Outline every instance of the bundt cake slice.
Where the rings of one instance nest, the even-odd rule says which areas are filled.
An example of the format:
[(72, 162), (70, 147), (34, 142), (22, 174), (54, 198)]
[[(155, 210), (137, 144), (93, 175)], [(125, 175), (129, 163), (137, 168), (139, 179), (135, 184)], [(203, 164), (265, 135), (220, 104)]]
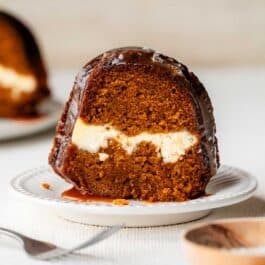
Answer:
[(42, 60), (39, 49), (33, 36), (29, 29), (14, 17), (4, 12), (0, 12), (0, 117), (8, 117), (34, 115), (36, 114), (36, 110), (37, 104), (49, 95), (49, 90), (47, 86), (47, 81), (46, 72)]
[(189, 72), (185, 66), (173, 59), (149, 49), (129, 47), (109, 51), (99, 56), (84, 66), (77, 76), (70, 96), (58, 125), (53, 147), (49, 157), (49, 162), (57, 174), (72, 184), (83, 194), (115, 198), (147, 200), (152, 201), (183, 201), (203, 195), (208, 181), (215, 174), (219, 164), (212, 105), (205, 89), (194, 74)]

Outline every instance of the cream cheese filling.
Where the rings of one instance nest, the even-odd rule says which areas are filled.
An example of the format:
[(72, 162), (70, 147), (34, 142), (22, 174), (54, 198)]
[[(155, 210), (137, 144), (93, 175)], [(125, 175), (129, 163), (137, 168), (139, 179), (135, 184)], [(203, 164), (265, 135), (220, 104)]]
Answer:
[(12, 95), (13, 99), (19, 97), (20, 93), (25, 92), (32, 92), (36, 89), (37, 83), (35, 78), (31, 75), (20, 74), (11, 68), (6, 67), (0, 64), (0, 85), (11, 90)]
[[(132, 154), (132, 153), (141, 142), (150, 142), (156, 146), (156, 151), (162, 158), (165, 163), (173, 163), (177, 162), (180, 157), (185, 154), (187, 150), (197, 143), (197, 137), (193, 135), (187, 131), (183, 131), (166, 133), (155, 133), (143, 132), (137, 135), (133, 136), (128, 136), (108, 124), (104, 125), (93, 125), (85, 123), (82, 119), (78, 118), (75, 124), (73, 131), (72, 138), (72, 142), (76, 145), (81, 149), (85, 150), (91, 153), (96, 153), (102, 148), (108, 148), (108, 140), (113, 139), (120, 143), (122, 147), (128, 154)], [(104, 160), (101, 156), (99, 160)]]

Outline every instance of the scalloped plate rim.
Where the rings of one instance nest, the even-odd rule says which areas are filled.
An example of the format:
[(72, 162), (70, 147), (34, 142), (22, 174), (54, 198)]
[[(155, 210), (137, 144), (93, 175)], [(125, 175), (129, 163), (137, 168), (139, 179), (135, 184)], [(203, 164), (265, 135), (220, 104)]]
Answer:
[[(243, 170), (233, 167), (222, 165), (219, 170), (221, 173), (225, 170), (234, 170), (238, 173), (243, 174), (245, 178), (249, 181), (248, 185), (244, 190), (237, 193), (234, 193), (228, 196), (218, 197), (217, 195), (213, 195), (192, 200), (183, 202), (171, 202), (147, 203), (131, 200), (132, 205), (120, 206), (109, 203), (81, 202), (72, 201), (60, 198), (50, 198), (29, 191), (24, 188), (23, 185), (27, 179), (33, 178), (32, 174), (36, 175), (46, 171), (57, 176), (48, 166), (43, 166), (31, 169), (20, 174), (11, 180), (10, 185), (11, 188), (16, 194), (44, 205), (54, 207), (58, 209), (58, 207), (62, 207), (67, 210), (71, 210), (80, 211), (92, 214), (107, 215), (153, 215), (170, 214), (194, 212), (213, 209), (232, 205), (248, 199), (255, 191), (257, 187), (257, 181), (252, 175)], [(215, 183), (213, 182), (222, 178), (214, 176), (209, 183)], [(64, 184), (66, 182), (60, 178)], [(215, 196), (214, 200), (211, 196)]]

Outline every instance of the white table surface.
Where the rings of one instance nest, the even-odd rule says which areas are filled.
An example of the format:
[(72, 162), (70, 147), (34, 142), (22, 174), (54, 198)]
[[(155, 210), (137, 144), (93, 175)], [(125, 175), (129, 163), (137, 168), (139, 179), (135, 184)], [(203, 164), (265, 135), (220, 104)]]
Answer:
[[(239, 69), (197, 70), (196, 72), (207, 88), (215, 107), (215, 114), (217, 126), (221, 161), (222, 163), (240, 167), (251, 172), (259, 180), (259, 187), (255, 196), (247, 201), (233, 206), (214, 211), (207, 219), (211, 219), (242, 216), (265, 216), (265, 109), (265, 68), (261, 69)], [(1, 170), (0, 177), (0, 225), (15, 228), (20, 231), (44, 240), (49, 240), (63, 246), (70, 246), (75, 242), (85, 239), (85, 235), (94, 233), (93, 228), (75, 224), (65, 223), (41, 209), (31, 209), (15, 199), (10, 193), (8, 189), (10, 179), (18, 173), (32, 167), (47, 163), (47, 156), (50, 149), (54, 132), (52, 130), (40, 134), (10, 141), (0, 142), (0, 166)], [(74, 264), (184, 264), (183, 258), (178, 239), (180, 231), (193, 223), (188, 224), (171, 226), (160, 228), (146, 228), (134, 230), (126, 229), (114, 237), (115, 243), (110, 239), (97, 246), (85, 251), (89, 255), (82, 258), (75, 258)], [(42, 264), (42, 262), (33, 261), (24, 255), (13, 241), (1, 237), (0, 242), (0, 259), (7, 264)], [(68, 94), (73, 82), (73, 71), (61, 71), (54, 74), (51, 79), (55, 96), (64, 101)], [(59, 263), (70, 263), (67, 260)], [(53, 226), (47, 226), (51, 222)]]

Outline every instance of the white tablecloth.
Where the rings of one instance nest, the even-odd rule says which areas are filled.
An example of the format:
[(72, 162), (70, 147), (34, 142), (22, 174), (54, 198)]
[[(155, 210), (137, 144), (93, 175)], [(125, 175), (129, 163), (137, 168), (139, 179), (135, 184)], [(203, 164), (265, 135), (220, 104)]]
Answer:
[[(181, 264), (186, 264), (182, 255), (179, 238), (182, 230), (198, 222), (212, 219), (234, 217), (257, 216), (265, 216), (265, 158), (264, 154), (265, 146), (265, 69), (250, 70), (244, 69), (228, 70), (203, 70), (197, 71), (201, 79), (206, 85), (215, 107), (215, 113), (218, 130), (220, 153), (222, 163), (240, 167), (251, 172), (259, 180), (259, 187), (255, 196), (245, 202), (233, 206), (215, 210), (207, 217), (202, 220), (186, 224), (152, 228), (132, 228), (124, 229), (114, 236), (99, 244), (83, 251), (86, 255), (82, 257), (73, 257), (58, 262), (68, 264), (132, 264)], [(88, 238), (102, 228), (71, 223), (63, 220), (52, 214), (46, 209), (26, 204), (12, 195), (9, 190), (9, 180), (18, 173), (32, 167), (47, 163), (47, 155), (51, 146), (53, 131), (48, 131), (37, 135), (24, 138), (0, 143), (0, 166), (1, 170), (0, 177), (0, 226), (12, 228), (29, 236), (54, 243), (63, 247), (70, 247)], [(6, 264), (42, 264), (26, 257), (20, 250), (16, 243), (9, 239), (0, 238), (0, 259), (4, 260)], [(67, 95), (72, 84), (73, 78), (72, 72), (57, 72), (52, 79), (56, 96), (64, 100)]]

